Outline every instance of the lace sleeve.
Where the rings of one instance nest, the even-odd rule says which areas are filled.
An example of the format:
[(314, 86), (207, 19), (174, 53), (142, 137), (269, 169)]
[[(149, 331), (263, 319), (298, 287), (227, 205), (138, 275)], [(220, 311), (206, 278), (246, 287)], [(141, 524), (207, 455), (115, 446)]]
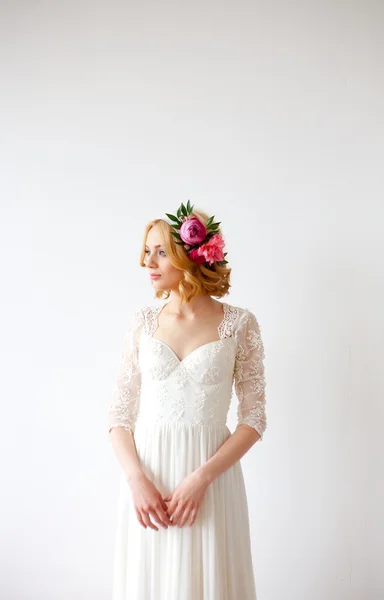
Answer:
[(263, 360), (265, 356), (263, 342), (260, 333), (260, 329), (255, 315), (246, 308), (241, 318), (240, 324), (237, 333), (237, 347), (234, 374), (235, 389), (238, 400), (237, 415), (237, 425), (246, 424), (256, 429), (260, 436), (259, 440), (262, 440), (263, 434), (267, 426), (265, 407), (265, 383), (264, 364)]
[(133, 434), (139, 405), (141, 385), (141, 377), (138, 360), (138, 340), (143, 320), (142, 313), (140, 309), (133, 314), (127, 330), (124, 337), (124, 343), (114, 389), (113, 390), (108, 412), (108, 424), (109, 428), (108, 433), (115, 427), (121, 427)]

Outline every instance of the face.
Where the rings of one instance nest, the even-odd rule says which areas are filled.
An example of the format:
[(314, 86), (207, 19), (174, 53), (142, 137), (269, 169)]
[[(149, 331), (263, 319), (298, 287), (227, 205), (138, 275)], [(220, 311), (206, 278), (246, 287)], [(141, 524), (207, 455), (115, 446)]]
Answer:
[[(148, 232), (146, 241), (144, 261), (148, 271), (153, 287), (160, 290), (170, 290), (178, 288), (178, 284), (182, 277), (182, 271), (173, 266), (166, 254), (160, 233), (156, 225)], [(158, 274), (158, 277), (151, 277)]]

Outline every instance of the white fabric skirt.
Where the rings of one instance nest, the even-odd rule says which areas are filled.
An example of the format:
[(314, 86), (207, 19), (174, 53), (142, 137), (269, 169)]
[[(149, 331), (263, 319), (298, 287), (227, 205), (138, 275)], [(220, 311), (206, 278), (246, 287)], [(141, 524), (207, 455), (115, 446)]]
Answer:
[[(145, 528), (139, 523), (132, 501), (131, 491), (123, 473), (121, 474), (114, 562), (113, 600), (256, 600), (256, 593), (251, 551), (248, 506), (241, 462), (237, 462), (215, 479), (208, 487), (193, 525), (177, 526), (165, 528), (155, 521), (158, 531), (149, 527)], [(138, 419), (135, 430), (135, 440), (138, 456), (143, 470), (164, 497), (171, 493), (184, 477), (206, 462), (231, 434), (227, 426), (219, 425), (201, 425), (181, 423), (159, 423), (149, 424)]]

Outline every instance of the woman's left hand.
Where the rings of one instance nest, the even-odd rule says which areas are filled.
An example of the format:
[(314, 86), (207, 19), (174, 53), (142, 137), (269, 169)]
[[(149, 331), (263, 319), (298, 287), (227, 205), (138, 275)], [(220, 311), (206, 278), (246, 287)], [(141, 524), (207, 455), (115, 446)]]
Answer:
[(186, 524), (192, 526), (195, 521), (198, 511), (205, 494), (207, 488), (209, 484), (206, 478), (201, 475), (197, 470), (183, 479), (181, 483), (175, 488), (173, 492), (164, 498), (165, 502), (169, 503), (167, 512), (171, 520), (172, 524), (182, 527)]

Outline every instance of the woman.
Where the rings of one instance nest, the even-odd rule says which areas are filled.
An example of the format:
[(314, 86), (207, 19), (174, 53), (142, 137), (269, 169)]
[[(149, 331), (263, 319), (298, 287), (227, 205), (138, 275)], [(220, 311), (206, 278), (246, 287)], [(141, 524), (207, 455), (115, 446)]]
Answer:
[[(165, 213), (170, 220), (158, 219), (147, 225), (140, 264), (148, 269), (157, 298), (169, 301), (142, 307), (134, 313), (126, 334), (119, 370), (108, 413), (109, 433), (115, 454), (122, 468), (116, 539), (113, 600), (256, 600), (256, 595), (252, 561), (247, 500), (240, 459), (263, 435), (266, 428), (265, 399), (264, 350), (256, 317), (250, 310), (212, 299), (226, 296), (230, 287), (224, 242), (218, 224), (204, 213), (195, 211), (188, 200), (187, 205), (181, 204), (175, 215)], [(233, 392), (233, 383), (238, 398), (236, 431), (232, 434), (225, 424)]]

